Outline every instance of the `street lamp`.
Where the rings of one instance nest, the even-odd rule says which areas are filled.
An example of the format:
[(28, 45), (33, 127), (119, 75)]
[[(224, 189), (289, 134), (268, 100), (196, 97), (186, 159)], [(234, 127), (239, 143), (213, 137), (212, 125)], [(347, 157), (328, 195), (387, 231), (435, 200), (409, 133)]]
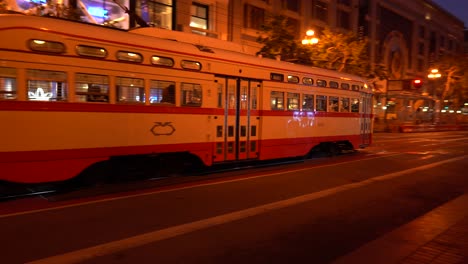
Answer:
[(441, 75), (438, 71), (438, 69), (431, 69), (431, 73), (429, 75), (428, 73), (428, 78), (430, 79), (434, 79), (442, 77), (441, 76)]
[[(434, 101), (434, 107), (433, 107), (435, 112), (433, 115), (433, 122), (434, 124), (438, 123), (440, 119), (439, 115), (440, 107), (440, 101), (436, 99), (436, 87), (434, 82), (432, 82), (432, 94)], [(427, 76), (430, 80), (434, 80), (434, 81), (441, 77), (442, 75), (440, 74), (438, 69), (431, 69), (429, 74)]]
[(302, 40), (302, 44), (305, 45), (310, 45), (317, 44), (319, 40), (318, 38), (314, 37), (315, 32), (313, 31), (315, 30), (308, 29), (306, 33), (306, 37)]

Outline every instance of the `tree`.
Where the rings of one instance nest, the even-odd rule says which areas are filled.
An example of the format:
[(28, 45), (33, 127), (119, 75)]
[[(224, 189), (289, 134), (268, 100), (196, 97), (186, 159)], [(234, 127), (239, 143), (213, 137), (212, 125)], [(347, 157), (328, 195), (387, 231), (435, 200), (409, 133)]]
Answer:
[(295, 32), (287, 25), (287, 20), (284, 16), (279, 15), (270, 17), (262, 27), (262, 34), (258, 37), (257, 41), (264, 45), (258, 53), (266, 57), (275, 58), (279, 55), (282, 60), (303, 64), (354, 74), (366, 78), (372, 83), (387, 78), (387, 72), (384, 66), (380, 65), (372, 65), (368, 55), (368, 43), (367, 39), (358, 39), (352, 32), (348, 33), (335, 32), (329, 29), (324, 29), (319, 38), (319, 43), (312, 45), (304, 45), (290, 32)]
[(442, 80), (444, 84), (436, 89), (436, 94), (442, 101), (448, 98), (454, 99), (458, 103), (462, 103), (468, 100), (468, 62), (465, 60), (460, 60), (459, 56), (448, 55), (441, 58), (438, 62), (434, 63), (433, 67), (438, 69), (442, 76)]
[(257, 42), (258, 42), (264, 45), (257, 53), (257, 55), (261, 55), (268, 58), (276, 59), (278, 58), (285, 61), (298, 62), (304, 64), (310, 64), (311, 51), (298, 42), (298, 41), (292, 32), (295, 30), (289, 25), (286, 17), (280, 15), (268, 17), (266, 23), (262, 25), (261, 29), (262, 33), (257, 38)]

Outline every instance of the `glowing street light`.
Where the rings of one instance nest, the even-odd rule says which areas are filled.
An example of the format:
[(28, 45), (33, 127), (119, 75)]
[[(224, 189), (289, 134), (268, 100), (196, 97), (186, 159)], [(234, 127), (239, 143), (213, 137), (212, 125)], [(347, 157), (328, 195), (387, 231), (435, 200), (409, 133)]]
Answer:
[(431, 69), (431, 73), (429, 75), (428, 73), (428, 78), (433, 79), (442, 77), (441, 76), (441, 75), (438, 71), (438, 69)]
[(313, 37), (315, 33), (314, 30), (307, 30), (306, 35), (306, 37), (302, 40), (302, 44), (305, 45), (312, 45), (318, 43), (319, 39), (315, 37)]

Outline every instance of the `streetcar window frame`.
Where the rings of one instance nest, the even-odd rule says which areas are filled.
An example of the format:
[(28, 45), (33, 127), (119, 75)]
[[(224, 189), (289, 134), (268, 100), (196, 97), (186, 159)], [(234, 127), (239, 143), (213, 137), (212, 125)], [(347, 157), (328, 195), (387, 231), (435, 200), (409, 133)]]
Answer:
[(314, 82), (313, 78), (307, 77), (303, 77), (302, 82), (304, 85), (313, 85), (314, 83)]
[[(68, 98), (67, 76), (67, 72), (61, 71), (50, 70), (34, 69), (26, 69), (27, 93), (27, 101), (66, 101)], [(35, 88), (35, 91), (31, 90)]]
[(175, 105), (176, 101), (176, 84), (174, 81), (158, 80), (150, 80), (150, 92), (149, 96), (150, 104), (159, 105)]
[[(136, 78), (117, 76), (115, 82), (115, 86), (117, 98), (117, 103), (122, 104), (144, 104), (146, 100), (145, 97), (145, 79), (140, 78)], [(124, 96), (124, 92), (129, 95), (136, 98), (128, 97), (128, 98)]]
[(287, 78), (287, 82), (290, 83), (299, 83), (299, 79), (300, 80), (298, 76), (288, 75)]
[(335, 81), (330, 81), (329, 83), (329, 87), (332, 88), (339, 88), (339, 83)]
[(314, 111), (315, 101), (315, 96), (312, 94), (303, 94), (302, 101), (302, 110), (305, 111)]
[(284, 111), (284, 92), (280, 91), (271, 91), (270, 94), (270, 104), (271, 110), (280, 111)]
[(292, 111), (299, 110), (300, 100), (300, 93), (294, 93), (288, 92), (287, 95), (287, 109), (288, 111)]
[(339, 105), (340, 101), (338, 96), (329, 96), (328, 99), (328, 112), (339, 112)]
[(190, 70), (200, 71), (202, 68), (202, 64), (200, 62), (191, 60), (181, 60), (180, 64), (183, 69)]
[(17, 98), (17, 70), (16, 68), (6, 67), (0, 67), (0, 83), (3, 84), (0, 88), (0, 100), (16, 100)]
[(317, 79), (316, 81), (316, 85), (319, 87), (327, 87), (327, 81), (322, 79)]
[(274, 81), (283, 82), (284, 82), (284, 74), (274, 73), (270, 73), (270, 80)]
[(175, 64), (173, 59), (169, 57), (166, 57), (154, 55), (151, 58), (151, 64), (154, 65), (168, 67), (174, 67), (174, 63)]
[(75, 87), (76, 101), (81, 102), (93, 102), (109, 103), (109, 93), (110, 89), (109, 82), (109, 76), (105, 75), (101, 75), (85, 73), (75, 73)]
[(66, 51), (66, 47), (64, 43), (53, 41), (38, 39), (32, 39), (28, 40), (28, 46), (32, 51), (49, 53), (60, 54), (67, 52)]
[(181, 85), (181, 106), (201, 107), (202, 106), (203, 98), (203, 92), (201, 84), (195, 83), (182, 82)]
[(315, 103), (316, 111), (325, 112), (327, 111), (327, 99), (328, 99), (326, 95), (317, 95), (315, 96), (316, 100)]
[(140, 54), (140, 53), (128, 51), (120, 50), (116, 52), (116, 56), (117, 60), (122, 61), (130, 62), (135, 63), (141, 63), (143, 60), (143, 55)]
[(108, 54), (107, 50), (104, 48), (95, 46), (85, 45), (77, 45), (75, 49), (77, 54), (81, 56), (97, 58), (106, 58)]

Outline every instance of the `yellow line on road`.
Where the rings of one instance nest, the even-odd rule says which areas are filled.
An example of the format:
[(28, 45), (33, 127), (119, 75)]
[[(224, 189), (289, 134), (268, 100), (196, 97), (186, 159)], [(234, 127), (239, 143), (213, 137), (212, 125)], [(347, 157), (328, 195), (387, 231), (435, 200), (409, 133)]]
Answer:
[(30, 264), (77, 263), (98, 257), (107, 255), (171, 238), (211, 227), (262, 214), (271, 211), (326, 197), (344, 191), (361, 187), (374, 183), (388, 180), (421, 170), (425, 170), (448, 163), (458, 161), (467, 158), (468, 155), (445, 160), (434, 163), (376, 177), (359, 182), (343, 185), (317, 192), (250, 208), (201, 220), (139, 235), (83, 249), (30, 262)]

